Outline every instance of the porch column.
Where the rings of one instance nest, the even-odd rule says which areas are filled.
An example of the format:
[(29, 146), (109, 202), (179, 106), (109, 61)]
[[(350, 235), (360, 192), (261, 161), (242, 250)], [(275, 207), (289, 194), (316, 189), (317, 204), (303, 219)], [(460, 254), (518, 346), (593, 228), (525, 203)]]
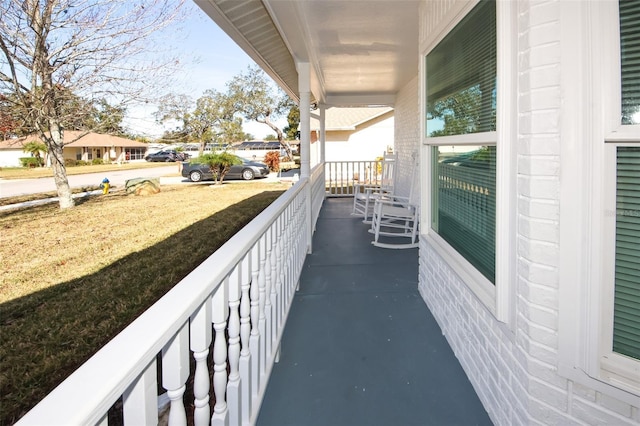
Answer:
[[(318, 143), (320, 143), (320, 156), (319, 161), (324, 171), (326, 171), (325, 163), (326, 159), (326, 133), (325, 118), (326, 106), (323, 104), (319, 104), (319, 132)], [(323, 191), (324, 197), (326, 200), (326, 191)], [(325, 179), (324, 172), (323, 174), (323, 179)]]
[(325, 154), (326, 134), (325, 118), (326, 106), (323, 104), (319, 104), (319, 124), (320, 128), (319, 131), (320, 153), (320, 163), (324, 163), (326, 160)]
[[(301, 62), (297, 64), (300, 100), (299, 104), (300, 118), (300, 151), (301, 173), (301, 179), (310, 178), (310, 81), (310, 64), (305, 62)], [(313, 182), (309, 181), (305, 189), (307, 202), (306, 207), (307, 212), (306, 227), (308, 234), (308, 241), (307, 252), (312, 253), (312, 238), (313, 234), (312, 223), (312, 196), (311, 187)]]
[(310, 177), (310, 80), (309, 63), (297, 63), (299, 86), (299, 90), (300, 100), (299, 104), (300, 116), (300, 144), (301, 178)]

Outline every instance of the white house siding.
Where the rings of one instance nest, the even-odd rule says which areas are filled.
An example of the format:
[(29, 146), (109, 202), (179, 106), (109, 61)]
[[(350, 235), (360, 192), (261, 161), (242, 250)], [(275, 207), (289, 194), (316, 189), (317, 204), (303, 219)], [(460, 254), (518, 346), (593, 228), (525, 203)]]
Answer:
[(326, 161), (363, 160), (373, 160), (377, 157), (381, 157), (388, 147), (393, 148), (394, 122), (394, 118), (393, 115), (381, 119), (377, 118), (371, 123), (360, 125), (356, 131), (326, 131), (325, 157)]
[(25, 153), (22, 149), (16, 150), (8, 149), (0, 150), (0, 167), (21, 167), (20, 158), (30, 156), (29, 154)]
[[(561, 33), (562, 19), (579, 19), (574, 16), (562, 15), (559, 1), (519, 1), (517, 7), (518, 55), (517, 62), (518, 112), (516, 149), (517, 153), (517, 205), (515, 209), (517, 223), (516, 282), (508, 283), (514, 291), (512, 307), (515, 311), (515, 322), (510, 324), (499, 322), (425, 238), (421, 239), (419, 290), (442, 329), (493, 421), (500, 425), (523, 424), (609, 424), (613, 425), (636, 424), (640, 423), (640, 410), (628, 403), (565, 378), (557, 373), (558, 360), (559, 258), (560, 154), (562, 103)], [(421, 10), (421, 46), (427, 46), (432, 37), (436, 37), (461, 10), (461, 2), (444, 1), (424, 1)]]

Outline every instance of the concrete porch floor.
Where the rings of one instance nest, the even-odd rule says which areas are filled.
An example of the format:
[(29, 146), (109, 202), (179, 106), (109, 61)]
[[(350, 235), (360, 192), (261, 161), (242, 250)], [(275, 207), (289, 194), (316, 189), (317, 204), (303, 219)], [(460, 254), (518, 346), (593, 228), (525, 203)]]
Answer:
[(313, 253), (307, 257), (301, 280), (300, 290), (295, 297), (283, 336), (280, 360), (274, 367), (257, 422), (261, 426), (313, 426), (491, 425), (490, 420), (466, 376), (417, 290), (418, 272), (418, 249), (396, 250), (377, 248), (369, 244), (372, 239), (361, 219), (350, 216), (352, 199), (326, 199), (319, 218), (313, 241)]

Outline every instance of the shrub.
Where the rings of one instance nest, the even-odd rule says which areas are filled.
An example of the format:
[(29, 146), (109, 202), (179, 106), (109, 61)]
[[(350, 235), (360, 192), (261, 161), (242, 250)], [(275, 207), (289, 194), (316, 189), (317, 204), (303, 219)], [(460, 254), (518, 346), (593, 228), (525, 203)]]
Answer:
[(267, 152), (264, 158), (264, 163), (268, 166), (271, 171), (278, 171), (279, 169), (279, 165), (280, 161), (279, 152), (277, 151), (271, 151)]
[(66, 158), (64, 161), (66, 167), (83, 166), (92, 164), (90, 162), (82, 160), (78, 160), (70, 158)]
[(22, 167), (33, 168), (38, 167), (42, 167), (44, 164), (42, 159), (41, 158), (33, 157), (20, 157), (19, 160), (21, 164)]
[(104, 162), (102, 158), (94, 158), (91, 163), (93, 165), (100, 165), (104, 164)]
[(216, 184), (221, 184), (225, 176), (233, 165), (237, 165), (242, 164), (242, 160), (236, 155), (226, 152), (205, 154), (198, 158), (196, 162), (204, 164), (208, 164), (211, 171), (214, 177)]

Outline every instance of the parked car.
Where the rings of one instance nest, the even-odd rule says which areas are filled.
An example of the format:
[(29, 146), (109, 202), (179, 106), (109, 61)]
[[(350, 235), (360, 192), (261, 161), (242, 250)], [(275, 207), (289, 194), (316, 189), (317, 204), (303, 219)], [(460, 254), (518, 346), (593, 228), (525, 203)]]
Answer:
[(174, 151), (176, 150), (162, 150), (155, 153), (149, 154), (143, 158), (147, 161), (152, 162), (167, 162), (184, 161), (188, 159), (189, 155), (185, 153)]
[[(238, 157), (242, 162), (242, 164), (232, 166), (224, 179), (238, 179), (251, 180), (255, 178), (261, 178), (269, 175), (269, 170), (266, 164), (249, 160), (244, 158)], [(183, 162), (182, 176), (189, 178), (190, 181), (194, 182), (198, 182), (202, 180), (210, 180), (214, 178), (209, 167), (207, 164)]]

